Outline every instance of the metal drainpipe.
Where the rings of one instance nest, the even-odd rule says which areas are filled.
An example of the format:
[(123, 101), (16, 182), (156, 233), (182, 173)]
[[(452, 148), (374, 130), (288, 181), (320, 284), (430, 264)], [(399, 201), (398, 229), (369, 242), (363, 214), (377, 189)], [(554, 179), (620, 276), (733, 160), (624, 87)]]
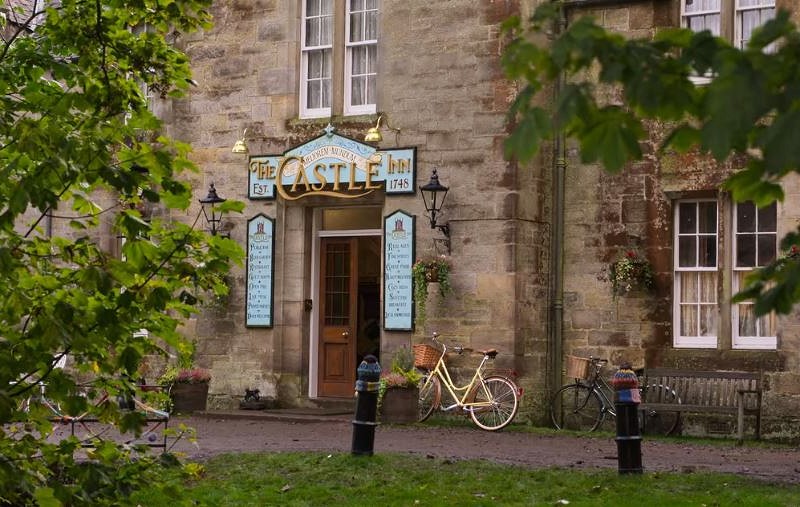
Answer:
[[(565, 199), (566, 146), (563, 128), (558, 127), (554, 141), (553, 171), (555, 190), (553, 210), (553, 228), (551, 242), (551, 256), (552, 288), (550, 361), (549, 400), (561, 386), (562, 378), (561, 374), (563, 354), (563, 289), (564, 267), (563, 255)], [(562, 7), (559, 20), (554, 29), (555, 37), (567, 28), (566, 7)], [(557, 79), (554, 94), (554, 105), (563, 91), (565, 77), (564, 73), (560, 73)]]

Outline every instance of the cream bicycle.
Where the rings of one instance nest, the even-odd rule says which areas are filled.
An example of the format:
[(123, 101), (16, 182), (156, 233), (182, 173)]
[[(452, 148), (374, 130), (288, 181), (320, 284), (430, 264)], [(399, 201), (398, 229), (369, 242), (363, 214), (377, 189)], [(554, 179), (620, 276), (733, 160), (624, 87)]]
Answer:
[[(432, 340), (441, 350), (427, 344), (414, 345), (415, 359), (415, 366), (425, 371), (420, 382), (418, 420), (421, 422), (427, 419), (436, 408), (446, 412), (457, 410), (469, 415), (479, 428), (489, 431), (496, 431), (508, 425), (514, 418), (517, 412), (522, 391), (512, 380), (504, 376), (492, 373), (484, 376), (484, 369), (488, 361), (493, 360), (498, 354), (497, 350), (493, 349), (479, 351), (483, 356), (469, 383), (463, 386), (455, 386), (445, 361), (449, 348), (437, 339), (439, 335), (434, 332)], [(442, 384), (446, 389), (454, 403), (442, 407)], [(455, 346), (451, 349), (459, 354), (472, 349)]]

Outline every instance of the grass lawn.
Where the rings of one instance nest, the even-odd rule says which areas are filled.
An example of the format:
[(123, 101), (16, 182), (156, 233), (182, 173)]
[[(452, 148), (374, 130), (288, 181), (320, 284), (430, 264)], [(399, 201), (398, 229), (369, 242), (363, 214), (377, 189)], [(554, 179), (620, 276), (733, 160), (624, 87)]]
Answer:
[(578, 471), (570, 469), (535, 470), (480, 461), (454, 461), (399, 454), (382, 453), (371, 457), (356, 457), (343, 453), (303, 452), (299, 453), (237, 454), (218, 456), (206, 462), (197, 479), (181, 480), (179, 489), (184, 490), (186, 503), (152, 493), (139, 494), (133, 499), (143, 506), (209, 505), (214, 506), (361, 506), (365, 505), (434, 506), (444, 505), (599, 506), (797, 506), (800, 501), (800, 487), (757, 482), (742, 476), (705, 473), (649, 473), (621, 476), (615, 471)]

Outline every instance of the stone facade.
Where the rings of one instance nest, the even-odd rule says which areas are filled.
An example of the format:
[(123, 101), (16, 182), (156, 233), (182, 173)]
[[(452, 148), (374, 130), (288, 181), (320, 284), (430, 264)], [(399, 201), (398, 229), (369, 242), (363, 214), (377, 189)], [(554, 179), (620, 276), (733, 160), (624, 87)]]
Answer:
[[(449, 189), (444, 215), (451, 232), (454, 293), (443, 301), (430, 297), (427, 320), (412, 333), (381, 331), (381, 360), (387, 365), (395, 348), (420, 342), (436, 330), (446, 339), (477, 347), (497, 347), (501, 352), (497, 367), (517, 369), (527, 390), (527, 412), (541, 402), (544, 382), (548, 247), (549, 175), (538, 166), (523, 171), (503, 157), (507, 110), (516, 86), (504, 79), (500, 67), (501, 21), (519, 9), (517, 2), (456, 0), (444, 2), (381, 2), (377, 111), (400, 133), (385, 129), (381, 148), (416, 147), (417, 185), (425, 184), (434, 167)], [(253, 201), (247, 199), (247, 158), (231, 153), (231, 146), (247, 127), (250, 154), (280, 153), (319, 135), (329, 121), (341, 135), (360, 140), (379, 115), (342, 116), (335, 101), (333, 117), (316, 120), (298, 120), (300, 1), (217, 1), (213, 7), (214, 29), (179, 41), (190, 57), (197, 86), (186, 99), (159, 106), (172, 136), (193, 143), (195, 160), (202, 171), (193, 182), (199, 196), (213, 180), (220, 196), (247, 202), (243, 216), (226, 216), (224, 225), (235, 241), (246, 244), (246, 220), (260, 212), (276, 220), (274, 328), (246, 328), (244, 321), (245, 269), (232, 273), (229, 300), (197, 317), (191, 328), (196, 330), (199, 363), (215, 372), (211, 386), (212, 406), (232, 406), (249, 386), (288, 405), (313, 404), (313, 324), (307, 305), (319, 305), (313, 269), (315, 258), (313, 224), (316, 209), (357, 204), (379, 206), (384, 216), (400, 208), (417, 216), (417, 257), (437, 251), (433, 240), (443, 236), (428, 226), (420, 195), (368, 197), (355, 203), (333, 198), (311, 198), (298, 201)]]
[[(511, 14), (528, 15), (538, 1), (454, 0), (434, 2), (410, 1), (380, 3), (377, 110), (399, 133), (384, 128), (381, 148), (416, 147), (417, 184), (424, 184), (434, 167), (450, 190), (444, 211), (451, 233), (454, 293), (443, 301), (431, 296), (427, 321), (412, 333), (381, 330), (381, 360), (386, 366), (396, 348), (424, 340), (433, 331), (468, 346), (499, 348), (498, 368), (515, 368), (525, 389), (523, 417), (541, 423), (547, 415), (544, 402), (552, 377), (553, 308), (561, 297), (552, 290), (551, 232), (554, 218), (553, 149), (544, 148), (536, 160), (523, 168), (503, 156), (503, 142), (508, 130), (506, 113), (517, 86), (503, 77), (500, 63), (503, 45), (500, 23)], [(171, 135), (192, 143), (200, 172), (192, 183), (201, 195), (213, 180), (221, 196), (246, 202), (244, 215), (226, 217), (224, 225), (234, 240), (246, 245), (246, 220), (261, 212), (276, 220), (274, 295), (275, 326), (267, 329), (244, 326), (245, 269), (232, 273), (229, 299), (201, 315), (187, 327), (198, 339), (198, 362), (212, 369), (212, 406), (234, 406), (246, 388), (254, 388), (286, 405), (315, 404), (313, 309), (320, 303), (316, 288), (315, 216), (319, 209), (365, 204), (380, 207), (382, 217), (400, 208), (417, 216), (417, 256), (434, 252), (438, 230), (428, 228), (420, 194), (399, 196), (373, 195), (357, 203), (322, 197), (291, 201), (254, 201), (247, 198), (247, 158), (230, 151), (246, 127), (251, 154), (278, 154), (317, 136), (329, 122), (343, 135), (360, 140), (379, 115), (341, 116), (341, 99), (335, 99), (331, 118), (299, 120), (299, 53), (301, 2), (294, 0), (231, 0), (214, 3), (215, 28), (179, 41), (191, 59), (197, 85), (186, 99), (158, 105)], [(715, 191), (736, 166), (735, 160), (719, 166), (697, 155), (660, 157), (654, 151), (661, 128), (654, 124), (646, 158), (614, 176), (597, 167), (582, 165), (575, 147), (568, 146), (564, 210), (563, 353), (607, 357), (615, 365), (627, 360), (638, 366), (680, 366), (714, 369), (762, 369), (768, 372), (767, 413), (775, 414), (800, 403), (796, 379), (800, 347), (796, 315), (781, 319), (778, 351), (731, 350), (730, 343), (715, 350), (685, 350), (672, 347), (672, 207), (675, 196)], [(651, 36), (658, 28), (678, 25), (679, 2), (655, 0), (626, 2), (588, 1), (568, 10), (570, 18), (591, 13), (607, 27), (630, 36)], [(656, 289), (612, 297), (605, 269), (627, 247), (642, 250), (656, 271)], [(797, 224), (799, 183), (791, 179), (780, 215), (781, 231)]]

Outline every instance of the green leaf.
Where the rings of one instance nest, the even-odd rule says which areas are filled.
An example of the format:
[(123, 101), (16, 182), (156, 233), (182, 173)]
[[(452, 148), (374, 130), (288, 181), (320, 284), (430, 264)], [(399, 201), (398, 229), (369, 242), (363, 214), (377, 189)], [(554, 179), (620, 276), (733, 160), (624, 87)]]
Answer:
[(643, 130), (634, 118), (617, 107), (609, 106), (600, 111), (595, 121), (583, 128), (580, 136), (581, 140), (581, 157), (584, 162), (591, 162), (599, 160), (607, 170), (614, 172), (618, 171), (630, 160), (639, 160), (642, 154), (638, 142), (643, 135)]
[(524, 162), (529, 161), (535, 154), (538, 150), (541, 141), (550, 137), (552, 130), (552, 125), (548, 113), (541, 108), (535, 107), (527, 111), (521, 118), (514, 131), (505, 142), (505, 153), (508, 158), (515, 157)]

